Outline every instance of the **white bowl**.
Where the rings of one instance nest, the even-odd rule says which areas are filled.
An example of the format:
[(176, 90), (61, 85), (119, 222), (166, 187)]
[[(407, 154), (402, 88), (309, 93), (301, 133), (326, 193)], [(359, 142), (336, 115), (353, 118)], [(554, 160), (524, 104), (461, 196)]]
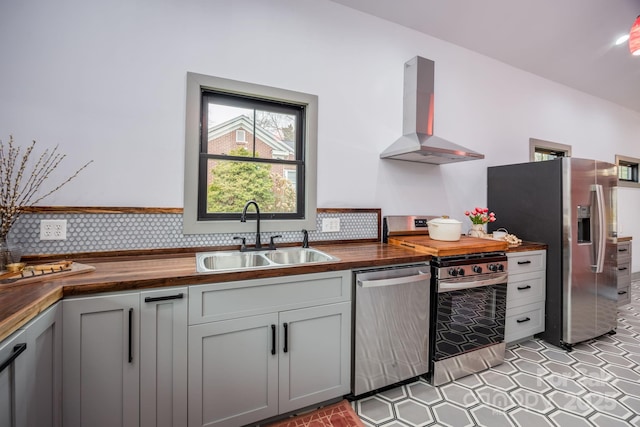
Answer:
[(428, 221), (428, 224), (429, 235), (431, 239), (443, 241), (456, 241), (460, 240), (462, 223), (458, 220), (447, 218), (436, 218)]

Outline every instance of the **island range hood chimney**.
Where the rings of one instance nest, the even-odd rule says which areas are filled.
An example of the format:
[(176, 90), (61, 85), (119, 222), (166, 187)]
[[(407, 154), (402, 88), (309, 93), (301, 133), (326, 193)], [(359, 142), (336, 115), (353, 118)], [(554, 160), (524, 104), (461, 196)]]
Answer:
[(381, 153), (380, 158), (435, 164), (440, 164), (480, 159), (484, 159), (484, 155), (433, 135), (434, 103), (434, 61), (417, 56), (405, 63), (404, 80), (403, 113), (403, 136), (394, 142), (391, 146)]

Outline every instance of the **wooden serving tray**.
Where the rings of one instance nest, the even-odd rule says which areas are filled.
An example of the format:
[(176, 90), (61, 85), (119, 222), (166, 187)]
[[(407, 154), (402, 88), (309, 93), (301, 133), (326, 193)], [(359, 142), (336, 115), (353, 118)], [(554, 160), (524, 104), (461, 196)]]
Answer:
[(15, 285), (19, 285), (55, 279), (62, 277), (94, 271), (95, 267), (88, 265), (77, 263), (72, 263), (69, 267), (62, 270), (54, 271), (43, 269), (33, 270), (18, 272), (11, 276), (3, 278), (0, 282), (0, 287), (5, 287)]
[(388, 239), (389, 244), (411, 248), (419, 252), (439, 257), (445, 256), (462, 255), (489, 252), (501, 252), (508, 250), (508, 243), (504, 241), (463, 236), (459, 241), (441, 241), (432, 239), (427, 236), (395, 236)]

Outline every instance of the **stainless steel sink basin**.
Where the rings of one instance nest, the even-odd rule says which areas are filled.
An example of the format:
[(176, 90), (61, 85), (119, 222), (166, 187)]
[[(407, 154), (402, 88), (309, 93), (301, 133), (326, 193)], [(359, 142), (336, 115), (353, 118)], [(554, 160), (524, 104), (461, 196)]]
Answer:
[(293, 248), (289, 249), (281, 249), (265, 253), (265, 257), (278, 264), (301, 264), (337, 260), (335, 257), (315, 249), (307, 248)]
[(225, 252), (213, 252), (215, 253), (199, 254), (197, 255), (204, 255), (198, 258), (198, 266), (204, 268), (204, 271), (209, 271), (235, 269), (241, 269), (259, 267), (270, 265), (269, 260), (257, 253)]
[(276, 250), (252, 252), (226, 251), (219, 251), (200, 253), (196, 253), (196, 270), (199, 272), (210, 272), (236, 270), (244, 270), (275, 267), (289, 266), (330, 261), (338, 261), (339, 259), (323, 252), (312, 248), (297, 248), (285, 248)]

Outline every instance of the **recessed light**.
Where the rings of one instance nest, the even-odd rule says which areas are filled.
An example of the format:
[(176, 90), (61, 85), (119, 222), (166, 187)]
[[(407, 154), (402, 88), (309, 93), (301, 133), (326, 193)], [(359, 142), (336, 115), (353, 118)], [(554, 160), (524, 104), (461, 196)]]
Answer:
[(615, 41), (615, 45), (619, 45), (624, 43), (629, 39), (629, 35), (627, 34), (620, 37)]

